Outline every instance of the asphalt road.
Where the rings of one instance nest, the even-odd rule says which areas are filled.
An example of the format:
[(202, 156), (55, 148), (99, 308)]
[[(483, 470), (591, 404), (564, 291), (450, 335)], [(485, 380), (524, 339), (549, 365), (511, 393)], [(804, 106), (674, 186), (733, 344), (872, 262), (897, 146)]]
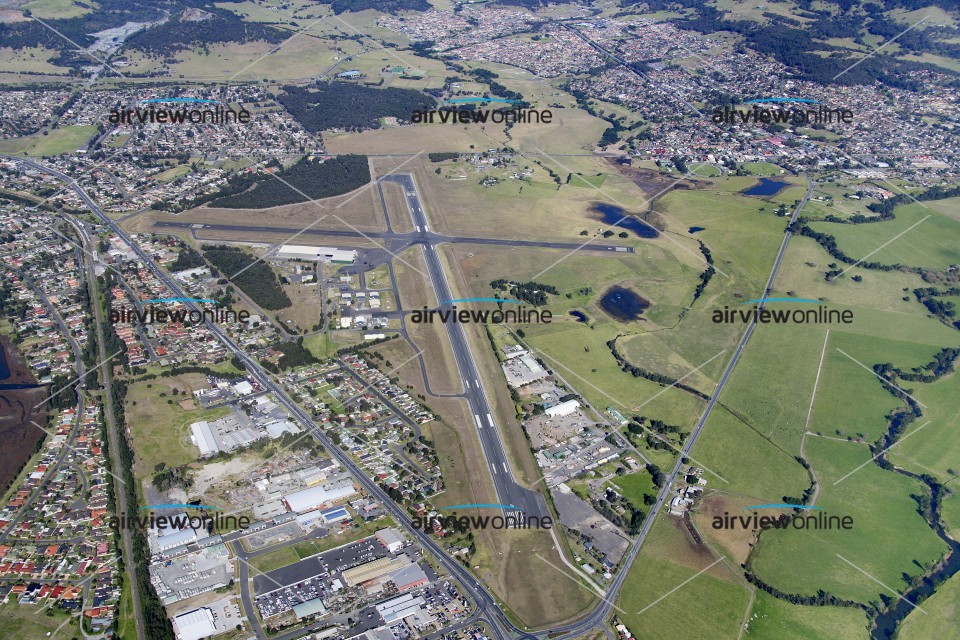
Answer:
[[(462, 325), (458, 323), (445, 323), (459, 373), (482, 446), (485, 459), (500, 504), (518, 507), (507, 512), (523, 511), (525, 515), (541, 518), (550, 514), (542, 495), (518, 485), (512, 473), (507, 455), (497, 427)], [(436, 235), (429, 232), (429, 224), (411, 174), (393, 174), (379, 180), (398, 183), (404, 190), (405, 199), (414, 223), (422, 238), (427, 269), (438, 301), (448, 301), (454, 298), (451, 291), (436, 248), (438, 242), (432, 239)], [(451, 308), (452, 304), (440, 304), (440, 309)]]

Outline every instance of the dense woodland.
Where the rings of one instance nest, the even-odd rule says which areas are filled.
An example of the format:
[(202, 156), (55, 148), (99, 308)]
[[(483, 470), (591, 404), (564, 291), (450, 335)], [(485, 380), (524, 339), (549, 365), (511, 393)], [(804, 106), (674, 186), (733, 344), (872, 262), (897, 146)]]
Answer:
[(128, 48), (154, 54), (164, 55), (177, 50), (187, 49), (199, 45), (205, 49), (206, 45), (229, 42), (266, 41), (272, 43), (280, 43), (290, 37), (290, 33), (260, 23), (245, 21), (237, 15), (227, 10), (211, 8), (204, 9), (211, 14), (208, 18), (197, 20), (186, 20), (181, 17), (173, 18), (165, 23), (139, 32), (128, 38), (125, 44)]
[(345, 12), (357, 12), (371, 9), (387, 13), (395, 14), (404, 11), (426, 11), (433, 7), (425, 0), (333, 0), (329, 2), (321, 2), (321, 4), (329, 4), (334, 13), (338, 15)]
[(210, 200), (213, 207), (259, 209), (303, 202), (313, 199), (327, 198), (347, 193), (368, 183), (371, 179), (366, 155), (343, 155), (323, 161), (304, 157), (289, 168), (277, 171), (275, 175), (243, 173), (234, 175), (228, 180), (228, 184), (215, 194), (196, 199), (185, 206), (189, 208)]
[(334, 128), (353, 130), (379, 128), (381, 118), (391, 116), (408, 122), (413, 112), (435, 108), (436, 102), (430, 97), (415, 90), (392, 88), (381, 89), (345, 82), (319, 83), (314, 88), (285, 86), (277, 99), (298, 121), (306, 129), (312, 133)]
[(283, 290), (275, 273), (267, 264), (239, 248), (222, 245), (203, 247), (203, 254), (218, 271), (231, 280), (258, 305), (267, 310), (276, 310), (289, 307), (292, 302)]

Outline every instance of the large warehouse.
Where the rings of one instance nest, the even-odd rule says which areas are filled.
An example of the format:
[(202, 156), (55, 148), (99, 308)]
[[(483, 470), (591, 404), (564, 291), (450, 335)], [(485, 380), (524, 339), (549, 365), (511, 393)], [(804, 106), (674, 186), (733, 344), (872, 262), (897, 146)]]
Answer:
[(276, 258), (287, 259), (296, 259), (316, 261), (322, 261), (340, 264), (352, 264), (355, 260), (358, 253), (354, 250), (347, 250), (328, 247), (323, 247), (303, 245), (282, 245), (278, 250), (276, 254)]
[(301, 513), (328, 507), (356, 493), (353, 483), (348, 482), (338, 485), (315, 486), (283, 496), (282, 500), (290, 511)]

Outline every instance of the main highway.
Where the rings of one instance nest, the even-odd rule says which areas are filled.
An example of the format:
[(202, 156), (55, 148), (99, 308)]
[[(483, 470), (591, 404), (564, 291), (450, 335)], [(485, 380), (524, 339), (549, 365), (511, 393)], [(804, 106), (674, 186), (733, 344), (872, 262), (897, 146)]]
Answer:
[[(312, 422), (311, 418), (274, 381), (265, 370), (214, 323), (206, 321), (207, 327), (246, 367), (251, 376), (273, 393), (278, 402), (305, 428), (351, 473), (369, 494), (379, 500), (387, 512), (455, 578), (459, 581), (478, 607), (476, 618), (487, 622), (496, 640), (520, 637), (526, 640), (533, 640), (534, 636), (516, 627), (499, 608), (494, 597), (424, 532), (412, 526), (409, 516)], [(593, 610), (576, 621), (537, 632), (541, 636), (548, 633), (551, 640), (572, 639), (604, 626), (613, 609), (613, 603), (659, 512), (671, 495), (672, 488), (707, 421), (756, 326), (751, 322), (713, 392), (705, 410), (684, 445), (678, 458), (648, 515), (640, 533), (628, 552), (618, 572), (601, 600)], [(188, 296), (115, 222), (108, 218), (76, 181), (62, 172), (25, 158), (15, 158), (19, 162), (63, 180), (99, 219), (130, 246), (137, 255), (177, 297)], [(461, 376), (476, 393), (471, 394), (471, 407), (487, 408), (486, 397), (472, 360), (460, 360), (460, 355), (470, 355), (461, 327), (460, 339), (450, 337), (462, 345), (456, 349)], [(432, 242), (424, 242), (425, 252), (439, 302), (450, 299), (449, 287)], [(390, 176), (408, 188), (407, 201), (416, 224), (424, 228), (427, 223), (411, 178), (408, 183), (402, 176)], [(256, 620), (247, 582), (241, 580), (241, 594), (244, 606), (259, 638), (266, 637)], [(787, 230), (762, 297), (770, 293), (792, 233)], [(812, 194), (812, 182), (808, 180), (808, 191), (791, 215), (791, 223), (795, 220)], [(479, 431), (496, 431), (492, 419)], [(291, 640), (297, 632), (277, 636), (281, 640)], [(483, 444), (486, 451), (496, 443), (489, 441)], [(517, 498), (526, 506), (528, 498), (522, 495)], [(513, 493), (500, 498), (511, 500)], [(196, 304), (188, 303), (191, 308), (199, 310)]]

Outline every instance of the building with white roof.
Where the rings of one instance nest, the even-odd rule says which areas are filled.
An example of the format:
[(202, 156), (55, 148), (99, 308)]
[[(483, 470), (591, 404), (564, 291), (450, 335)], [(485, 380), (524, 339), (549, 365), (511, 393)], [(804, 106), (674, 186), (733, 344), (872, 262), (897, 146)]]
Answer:
[(575, 412), (580, 406), (579, 400), (571, 399), (553, 406), (545, 409), (545, 413), (550, 417), (561, 417), (569, 415)]
[(172, 619), (174, 631), (178, 640), (197, 640), (217, 634), (217, 630), (211, 609), (207, 607), (202, 607), (177, 616)]

